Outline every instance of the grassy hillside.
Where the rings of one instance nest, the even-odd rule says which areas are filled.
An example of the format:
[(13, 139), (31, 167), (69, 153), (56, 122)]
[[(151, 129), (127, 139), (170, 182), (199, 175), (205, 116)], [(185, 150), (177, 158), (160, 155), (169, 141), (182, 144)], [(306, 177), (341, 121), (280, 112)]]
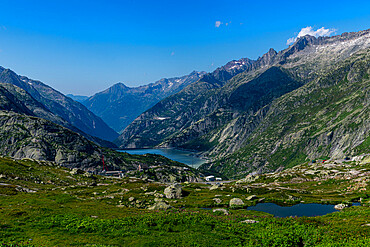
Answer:
[[(368, 177), (370, 170), (368, 157), (357, 162), (328, 162), (318, 165), (305, 164), (280, 173), (248, 178), (237, 182), (216, 187), (205, 184), (194, 184), (183, 183), (183, 193), (181, 199), (172, 199), (160, 198), (167, 184), (146, 182), (140, 179), (130, 178), (118, 179), (80, 174), (72, 175), (67, 168), (51, 166), (48, 162), (33, 161), (28, 159), (14, 160), (7, 158), (0, 158), (0, 242), (3, 246), (216, 246), (368, 246), (370, 242), (369, 204), (369, 184)], [(241, 209), (228, 208), (228, 203), (231, 198), (241, 198), (245, 203), (245, 207), (263, 201), (289, 205), (302, 201), (309, 202), (333, 203), (357, 201), (361, 200), (362, 206), (351, 207), (338, 212), (319, 217), (275, 218), (266, 213)], [(166, 210), (148, 210), (147, 206), (151, 205), (157, 201), (162, 201), (173, 207)], [(229, 214), (213, 212), (211, 208), (224, 208)], [(255, 223), (242, 223), (246, 220), (250, 220)], [(246, 199), (252, 195), (256, 196), (250, 200)]]

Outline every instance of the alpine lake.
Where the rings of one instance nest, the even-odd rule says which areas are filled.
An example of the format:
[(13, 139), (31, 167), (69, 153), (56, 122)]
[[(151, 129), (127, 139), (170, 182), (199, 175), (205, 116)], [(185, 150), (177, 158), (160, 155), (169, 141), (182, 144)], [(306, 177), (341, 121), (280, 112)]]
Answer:
[(119, 151), (137, 155), (152, 154), (156, 154), (161, 155), (170, 159), (187, 165), (194, 168), (198, 168), (201, 165), (207, 161), (198, 157), (194, 155), (196, 155), (194, 152), (167, 148), (169, 149), (137, 149), (117, 150)]

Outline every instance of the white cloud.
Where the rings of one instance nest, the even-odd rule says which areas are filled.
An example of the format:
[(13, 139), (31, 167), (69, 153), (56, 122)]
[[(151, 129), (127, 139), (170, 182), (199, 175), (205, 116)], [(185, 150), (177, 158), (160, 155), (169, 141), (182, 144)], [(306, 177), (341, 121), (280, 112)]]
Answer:
[(336, 29), (327, 29), (323, 27), (319, 29), (315, 30), (314, 29), (313, 27), (309, 26), (305, 28), (302, 28), (300, 32), (298, 33), (297, 37), (293, 37), (288, 39), (287, 41), (287, 45), (289, 45), (293, 43), (297, 40), (297, 38), (307, 35), (310, 35), (315, 37), (324, 36), (330, 36), (330, 35), (335, 33), (336, 31)]
[(217, 21), (215, 22), (215, 26), (216, 28), (221, 27), (219, 26), (223, 23), (221, 21)]
[(296, 38), (293, 37), (288, 39), (286, 44), (288, 45), (294, 43), (296, 39)]

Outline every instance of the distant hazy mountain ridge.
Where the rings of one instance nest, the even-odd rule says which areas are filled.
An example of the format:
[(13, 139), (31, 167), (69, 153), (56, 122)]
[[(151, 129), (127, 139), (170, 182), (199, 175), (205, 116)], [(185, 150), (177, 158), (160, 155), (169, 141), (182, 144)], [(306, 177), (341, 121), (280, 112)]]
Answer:
[(88, 96), (76, 95), (71, 94), (67, 94), (66, 96), (76, 101), (81, 103), (89, 98)]
[(106, 90), (92, 96), (83, 102), (86, 107), (100, 117), (110, 126), (116, 131), (120, 132), (137, 117), (143, 112), (151, 107), (162, 99), (173, 94), (178, 92), (190, 84), (198, 80), (206, 72), (199, 72), (193, 71), (193, 72), (185, 76), (167, 79), (162, 79), (156, 82), (144, 86), (134, 87), (128, 87), (121, 83), (116, 84)]

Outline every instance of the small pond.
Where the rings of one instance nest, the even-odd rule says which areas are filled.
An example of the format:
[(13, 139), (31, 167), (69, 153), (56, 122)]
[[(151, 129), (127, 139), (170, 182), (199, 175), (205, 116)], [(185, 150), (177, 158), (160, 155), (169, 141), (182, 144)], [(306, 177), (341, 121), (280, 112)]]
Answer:
[[(283, 217), (298, 216), (296, 217), (306, 216), (310, 217), (315, 216), (320, 216), (328, 214), (333, 212), (337, 212), (333, 205), (328, 205), (312, 203), (308, 204), (297, 204), (293, 206), (285, 207), (272, 203), (260, 203), (256, 205), (248, 207), (247, 210), (261, 211), (272, 214), (277, 217)], [(353, 206), (359, 206), (361, 203), (353, 203)]]
[(141, 155), (150, 153), (151, 154), (156, 154), (164, 156), (172, 160), (177, 161), (190, 166), (194, 168), (198, 168), (201, 165), (207, 161), (205, 160), (195, 156), (195, 153), (188, 151), (173, 149), (128, 149), (126, 150), (117, 150), (121, 152), (126, 152), (130, 154), (134, 154)]

